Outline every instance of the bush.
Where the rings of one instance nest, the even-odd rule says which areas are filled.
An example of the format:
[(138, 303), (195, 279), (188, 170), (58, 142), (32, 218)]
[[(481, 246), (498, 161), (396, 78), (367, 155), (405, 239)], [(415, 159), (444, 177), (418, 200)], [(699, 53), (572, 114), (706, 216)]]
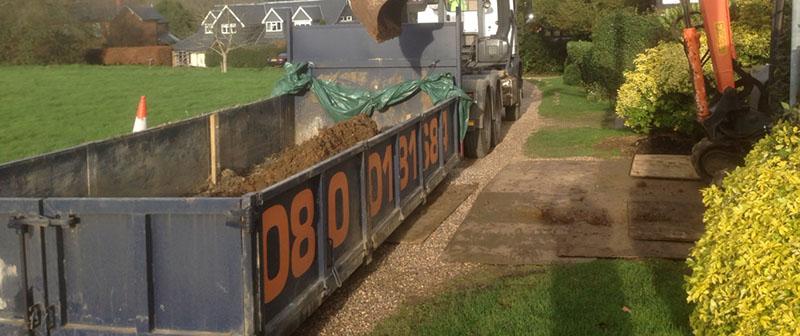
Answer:
[(579, 72), (581, 80), (584, 84), (593, 83), (597, 77), (592, 71), (596, 68), (593, 64), (592, 53), (593, 46), (592, 42), (586, 41), (569, 41), (566, 46), (567, 54), (567, 64), (575, 65)]
[[(276, 45), (267, 45), (269, 46), (245, 47), (231, 51), (228, 55), (228, 68), (262, 68), (268, 66), (268, 59), (285, 50)], [(207, 54), (206, 62), (207, 66), (212, 67), (220, 66), (221, 62), (221, 56), (215, 52), (209, 51)]]
[(600, 18), (593, 29), (592, 40), (593, 41), (591, 71), (592, 82), (601, 85), (613, 99), (624, 80), (624, 71), (633, 69), (633, 60), (640, 53), (649, 48), (653, 47), (661, 40), (667, 37), (667, 32), (660, 23), (658, 17), (653, 15), (638, 15), (630, 10), (615, 10)]
[(536, 16), (536, 24), (548, 29), (554, 29), (558, 30), (564, 34), (575, 36), (585, 37), (589, 35), (598, 18), (604, 15), (604, 12), (611, 10), (626, 8), (646, 10), (650, 7), (648, 1), (628, 0), (537, 0), (532, 2), (532, 9)]
[(774, 128), (772, 134), (761, 140), (747, 156), (745, 166), (736, 169), (723, 180), (724, 188), (713, 186), (703, 191), (703, 200), (707, 208), (704, 218), (706, 231), (692, 251), (688, 263), (693, 272), (687, 279), (688, 300), (696, 305), (689, 321), (696, 335), (799, 335), (800, 329), (800, 127), (782, 122)]
[(65, 0), (30, 0), (14, 2), (2, 2), (0, 16), (0, 63), (9, 64), (63, 64), (83, 62), (85, 54), (89, 48), (99, 46), (99, 41), (93, 34), (92, 28), (89, 24), (81, 23), (71, 14), (68, 6), (70, 2)]
[(566, 42), (547, 39), (535, 32), (529, 31), (521, 34), (520, 47), (521, 60), (523, 65), (523, 69), (528, 73), (542, 74), (562, 73), (566, 56)]
[(685, 133), (690, 133), (698, 127), (694, 117), (696, 109), (694, 105), (694, 90), (688, 73), (689, 67), (682, 45), (676, 42), (664, 42), (640, 54), (634, 61), (635, 69), (624, 74), (625, 82), (619, 89), (615, 110), (618, 116), (625, 120), (625, 125), (638, 132), (647, 133), (654, 129), (668, 129)]
[(563, 80), (564, 84), (571, 85), (578, 85), (582, 84), (581, 74), (579, 69), (576, 64), (569, 64), (565, 66), (563, 74)]

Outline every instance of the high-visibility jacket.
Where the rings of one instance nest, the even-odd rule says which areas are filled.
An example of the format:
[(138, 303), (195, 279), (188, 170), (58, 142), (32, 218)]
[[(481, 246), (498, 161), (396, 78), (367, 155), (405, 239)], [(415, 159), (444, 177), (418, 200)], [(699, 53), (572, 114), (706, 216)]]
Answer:
[(458, 7), (460, 6), (462, 11), (464, 11), (468, 10), (468, 6), (466, 0), (448, 0), (449, 2), (449, 11), (454, 12), (455, 12)]

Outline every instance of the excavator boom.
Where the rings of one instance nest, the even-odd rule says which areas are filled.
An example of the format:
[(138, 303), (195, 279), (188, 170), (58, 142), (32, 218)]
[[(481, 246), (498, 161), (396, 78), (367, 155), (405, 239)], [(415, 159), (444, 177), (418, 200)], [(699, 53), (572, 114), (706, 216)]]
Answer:
[(378, 42), (382, 42), (399, 36), (401, 32), (402, 14), (406, 4), (406, 0), (351, 0), (351, 7), (354, 15), (370, 35)]
[[(717, 90), (721, 93), (730, 88), (736, 89), (735, 81), (734, 62), (736, 56), (735, 49), (732, 41), (731, 22), (728, 4), (728, 0), (701, 0), (700, 9), (703, 19), (703, 27), (707, 37), (709, 50), (714, 70)], [(710, 115), (707, 93), (705, 89), (705, 84), (700, 54), (700, 36), (695, 27), (691, 24), (688, 0), (681, 1), (685, 11), (687, 27), (683, 31), (684, 42), (692, 72), (698, 113), (697, 118), (701, 122), (707, 119)]]

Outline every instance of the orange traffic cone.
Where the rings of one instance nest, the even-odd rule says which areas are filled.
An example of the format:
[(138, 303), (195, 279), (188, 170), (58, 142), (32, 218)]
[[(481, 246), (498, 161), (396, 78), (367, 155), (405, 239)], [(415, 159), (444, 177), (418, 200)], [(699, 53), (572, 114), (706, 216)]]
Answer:
[(146, 98), (145, 96), (141, 96), (137, 111), (135, 120), (132, 132), (134, 133), (148, 129), (147, 128), (147, 115)]

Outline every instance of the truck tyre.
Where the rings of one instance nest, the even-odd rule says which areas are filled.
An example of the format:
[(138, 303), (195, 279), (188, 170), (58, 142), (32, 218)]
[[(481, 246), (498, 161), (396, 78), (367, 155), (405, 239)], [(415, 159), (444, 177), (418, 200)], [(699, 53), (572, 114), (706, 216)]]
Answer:
[(504, 111), (501, 98), (501, 94), (499, 82), (494, 93), (491, 97), (492, 101), (491, 112), (492, 127), (491, 142), (491, 147), (494, 148), (499, 144), (501, 140), (500, 138), (502, 126), (502, 120)]
[[(491, 147), (491, 132), (492, 126), (490, 102), (486, 101), (480, 112), (481, 123), (484, 128), (475, 128), (467, 133), (464, 140), (464, 147), (465, 155), (470, 158), (481, 158), (487, 155)], [(473, 104), (471, 108), (480, 108), (475, 104)]]
[(743, 163), (743, 156), (741, 152), (736, 150), (734, 147), (719, 143), (713, 142), (704, 137), (702, 140), (693, 146), (691, 158), (692, 164), (696, 172), (702, 179), (716, 183), (720, 182), (724, 175)]
[(509, 121), (515, 121), (519, 119), (521, 115), (521, 107), (522, 91), (521, 87), (516, 90), (516, 102), (514, 105), (505, 107), (505, 111), (504, 120)]

